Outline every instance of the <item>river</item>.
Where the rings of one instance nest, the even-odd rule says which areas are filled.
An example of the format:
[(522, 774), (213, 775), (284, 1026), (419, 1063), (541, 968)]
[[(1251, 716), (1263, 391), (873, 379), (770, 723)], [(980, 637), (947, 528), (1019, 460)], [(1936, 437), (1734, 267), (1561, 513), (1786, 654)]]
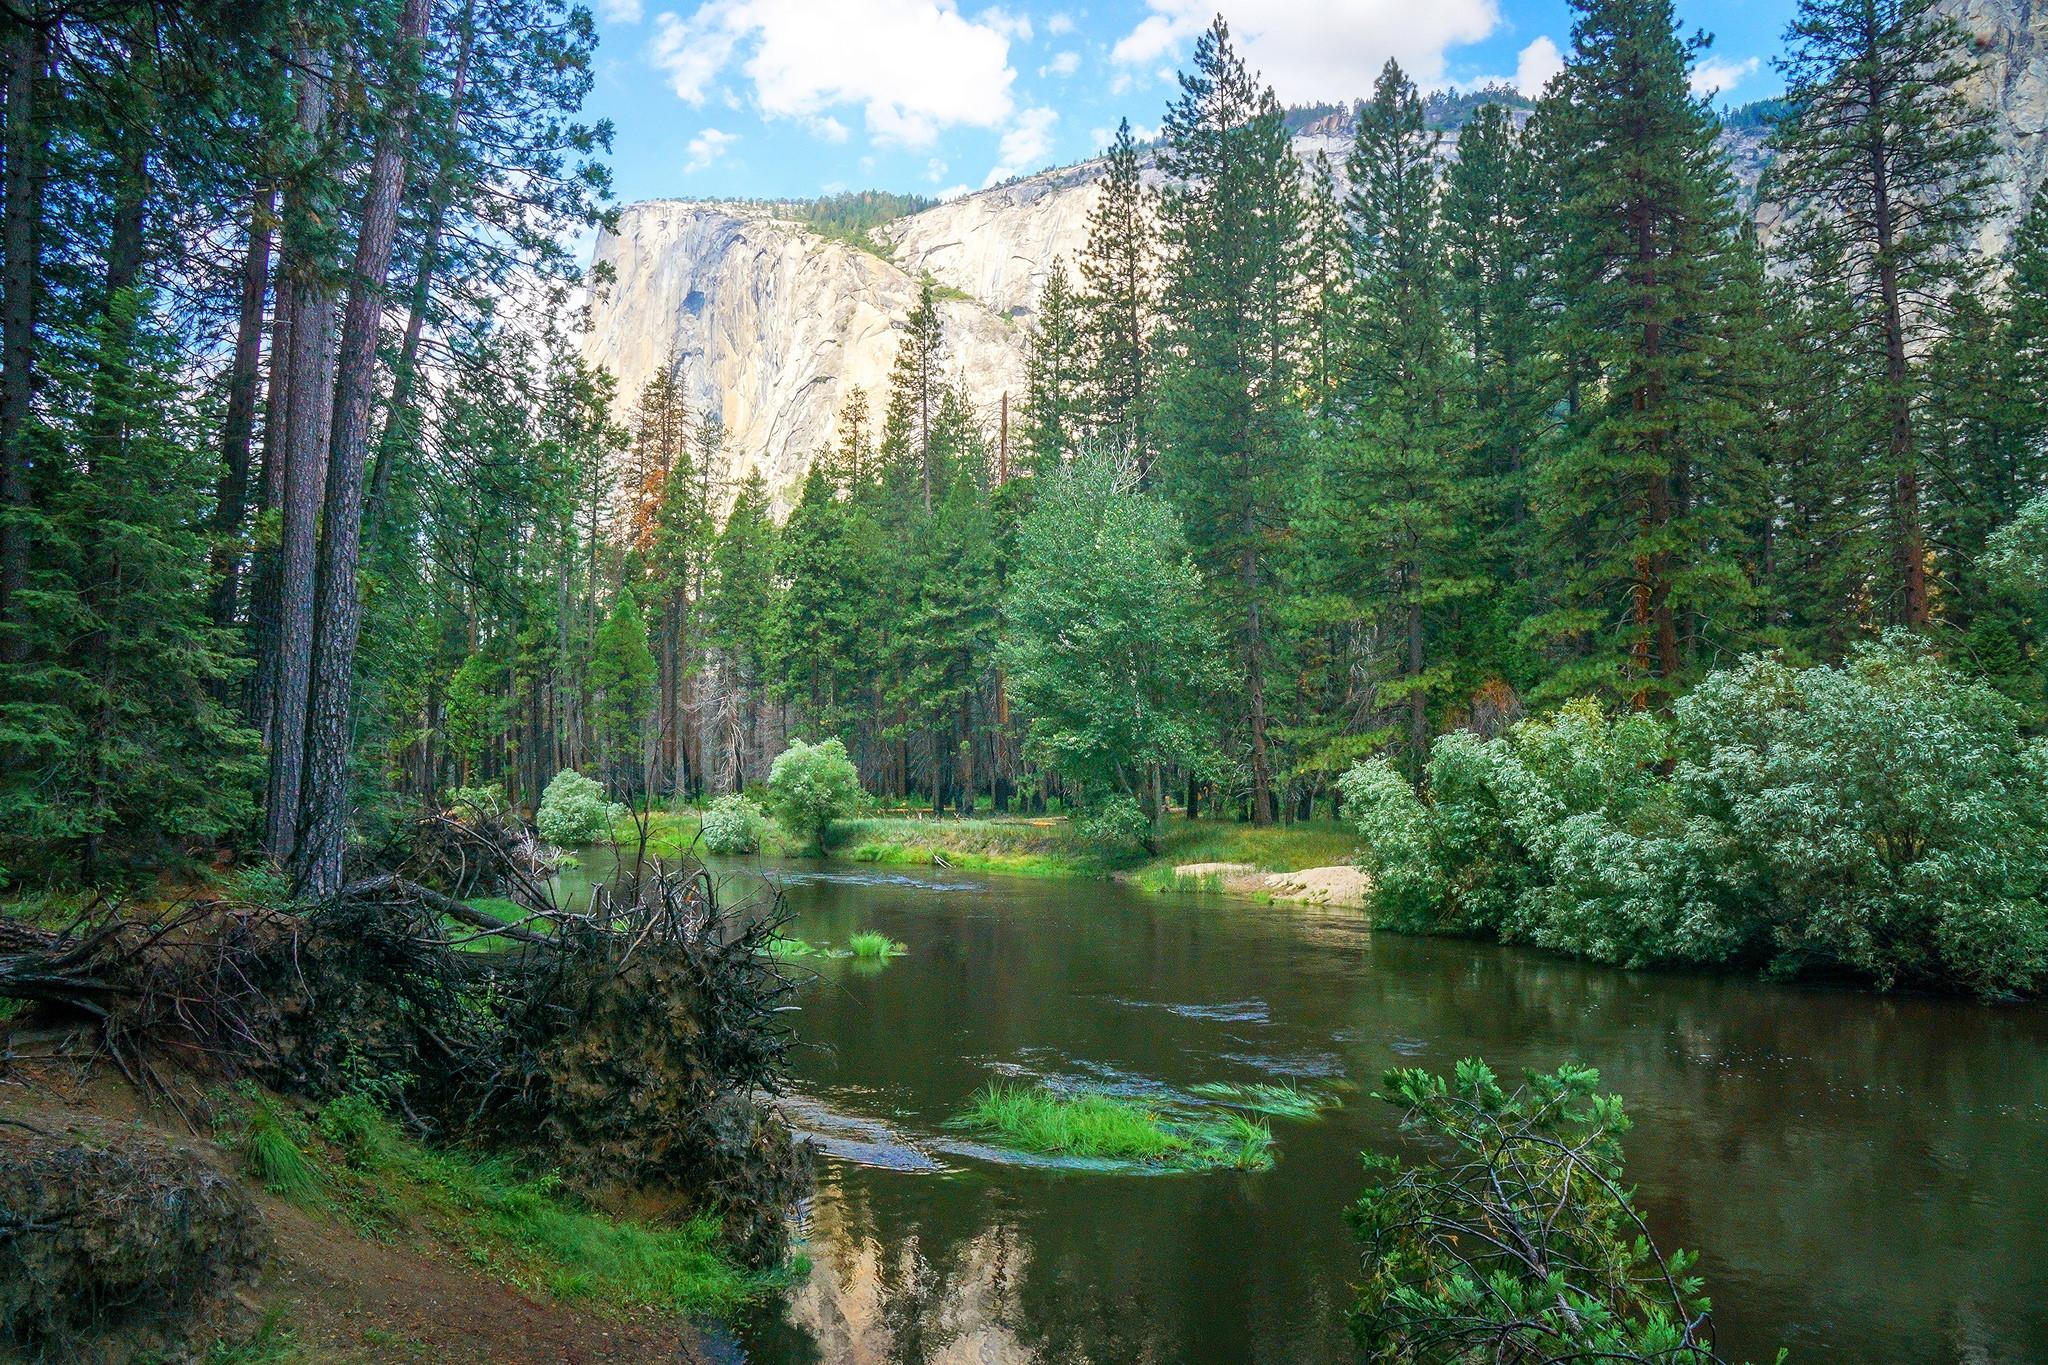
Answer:
[[(734, 1357), (758, 1365), (804, 1362), (1334, 1362), (1352, 1359), (1343, 1320), (1358, 1262), (1343, 1212), (1365, 1183), (1358, 1153), (1398, 1148), (1397, 1113), (1367, 1093), (1392, 1065), (1448, 1070), (1460, 1057), (1483, 1056), (1505, 1075), (1582, 1060), (1628, 1100), (1630, 1176), (1662, 1245), (1701, 1248), (1724, 1356), (1763, 1361), (1783, 1344), (1795, 1361), (2028, 1363), (2048, 1360), (2048, 1009), (1589, 967), (1527, 951), (1372, 933), (1362, 914), (1133, 891), (1120, 885), (794, 863), (758, 866), (784, 884), (801, 938), (831, 945), (873, 928), (910, 947), (884, 966), (841, 959), (805, 962), (789, 1114), (824, 1147), (803, 1232), (815, 1267), (808, 1281), (739, 1332)], [(1185, 1099), (1195, 1083), (1278, 1080), (1349, 1089), (1344, 1107), (1311, 1122), (1273, 1120), (1278, 1160), (1271, 1171), (1160, 1175), (1061, 1168), (978, 1150), (945, 1124), (979, 1086), (1002, 1076)]]

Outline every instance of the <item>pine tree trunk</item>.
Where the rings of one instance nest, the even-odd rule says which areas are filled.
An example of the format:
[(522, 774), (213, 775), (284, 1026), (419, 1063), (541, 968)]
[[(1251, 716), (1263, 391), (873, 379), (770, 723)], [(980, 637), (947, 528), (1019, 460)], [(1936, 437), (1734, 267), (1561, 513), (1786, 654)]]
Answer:
[(304, 764), (303, 835), (295, 870), (302, 889), (318, 898), (331, 894), (342, 886), (347, 814), (347, 768), (350, 746), (350, 697), (361, 610), (357, 577), (376, 358), (387, 279), (410, 146), (421, 53), (429, 17), (429, 0), (406, 0), (400, 19), (401, 55), (365, 194), (338, 359), (331, 449), (326, 473), (324, 526), (319, 548), (317, 604)]
[(1252, 772), (1251, 821), (1256, 827), (1273, 824), (1272, 778), (1267, 739), (1267, 713), (1263, 674), (1265, 646), (1262, 615), (1258, 594), (1260, 590), (1258, 560), (1254, 551), (1245, 550), (1243, 576), (1248, 599), (1246, 622), (1246, 684)]
[(38, 233), (42, 208), (42, 138), (39, 133), (37, 102), (52, 35), (9, 19), (0, 38), (0, 58), (6, 70), (4, 208), (0, 208), (0, 663), (18, 663), (27, 655), (26, 612), (20, 597), (27, 584), (30, 541), (26, 518), (31, 506), (26, 435), (33, 399), (36, 306), (41, 285)]
[(211, 559), (215, 582), (209, 612), (217, 626), (231, 626), (238, 606), (242, 558), (241, 549), (234, 543), (246, 513), (265, 305), (267, 297), (276, 187), (265, 185), (253, 194), (243, 269), (236, 345), (229, 374), (227, 408), (222, 430), (222, 469), (211, 526), (215, 541)]
[[(303, 740), (313, 632), (313, 585), (315, 540), (331, 417), (333, 291), (325, 276), (325, 265), (302, 243), (294, 244), (285, 261), (290, 325), (284, 372), (278, 384), (282, 410), (273, 414), (275, 440), (266, 450), (266, 479), (274, 456), (279, 527), (260, 668), (258, 705), (270, 746), (265, 829), (265, 848), (280, 864), (289, 861), (295, 848), (303, 766)], [(325, 48), (310, 52), (303, 41), (297, 46), (294, 65), (302, 72), (295, 119), (302, 133), (316, 137), (325, 127), (329, 98), (330, 57)], [(287, 192), (287, 220), (303, 226), (315, 213), (302, 184)]]

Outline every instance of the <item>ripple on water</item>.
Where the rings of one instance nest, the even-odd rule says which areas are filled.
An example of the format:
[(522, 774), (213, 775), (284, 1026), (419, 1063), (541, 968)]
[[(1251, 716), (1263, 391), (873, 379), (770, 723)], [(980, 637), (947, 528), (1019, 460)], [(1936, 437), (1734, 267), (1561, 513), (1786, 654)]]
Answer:
[(1130, 1008), (1163, 1010), (1181, 1017), (1210, 1021), (1266, 1024), (1270, 1022), (1269, 1008), (1265, 1000), (1256, 998), (1214, 1003), (1196, 1003), (1144, 1000), (1121, 997), (1110, 997), (1114, 1003)]
[(1237, 1063), (1268, 1074), (1322, 1078), (1338, 1077), (1344, 1074), (1343, 1061), (1334, 1054), (1325, 1052), (1284, 1055), (1242, 1052), (1220, 1053), (1221, 1060)]
[(981, 892), (990, 889), (984, 885), (975, 883), (942, 881), (891, 872), (789, 871), (777, 869), (763, 874), (784, 885), (804, 885), (825, 883), (875, 887), (903, 887), (942, 892)]

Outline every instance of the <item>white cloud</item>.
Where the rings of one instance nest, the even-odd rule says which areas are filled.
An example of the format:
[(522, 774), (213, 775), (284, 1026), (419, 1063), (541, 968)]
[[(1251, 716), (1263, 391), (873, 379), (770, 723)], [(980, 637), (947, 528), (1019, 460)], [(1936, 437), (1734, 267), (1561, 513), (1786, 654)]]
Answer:
[(1073, 50), (1064, 50), (1055, 54), (1053, 58), (1038, 69), (1039, 76), (1044, 77), (1050, 75), (1071, 76), (1077, 71), (1080, 63), (1080, 54)]
[(1036, 170), (1048, 162), (1053, 150), (1053, 129), (1059, 117), (1055, 110), (1040, 105), (1023, 109), (1010, 128), (1004, 132), (998, 147), (998, 164), (991, 168), (983, 185)]
[(599, 18), (606, 22), (624, 25), (632, 25), (641, 22), (644, 12), (642, 0), (599, 0), (597, 8)]
[(931, 183), (936, 184), (942, 181), (950, 168), (948, 163), (943, 159), (935, 157), (928, 161), (926, 169), (926, 176)]
[(971, 187), (963, 183), (940, 190), (936, 193), (936, 198), (942, 201), (950, 201), (971, 193)]
[(1691, 76), (1691, 89), (1695, 96), (1706, 97), (1732, 90), (1761, 67), (1759, 57), (1752, 56), (1739, 61), (1729, 61), (1718, 58), (1707, 58), (1696, 65)]
[(837, 118), (827, 115), (810, 118), (808, 125), (814, 135), (832, 143), (843, 143), (849, 138), (849, 129)]
[[(1488, 38), (1500, 22), (1497, 0), (1435, 0), (1419, 6), (1408, 0), (1267, 0), (1257, 11), (1242, 15), (1231, 31), (1246, 59), (1286, 102), (1349, 97), (1367, 88), (1389, 57), (1394, 57), (1417, 83), (1427, 88), (1442, 84), (1448, 49)], [(1151, 12), (1117, 43), (1111, 52), (1116, 61), (1137, 66), (1180, 53), (1193, 37), (1210, 24), (1215, 0), (1146, 0)]]
[(704, 169), (723, 156), (732, 143), (738, 140), (738, 135), (715, 128), (705, 128), (690, 140), (687, 145), (688, 159), (684, 168), (686, 172), (696, 172)]
[(1050, 36), (1060, 36), (1073, 32), (1075, 28), (1075, 22), (1071, 15), (1062, 11), (1050, 15), (1045, 22), (1046, 33)]
[(1015, 41), (1027, 42), (1033, 37), (1033, 28), (1030, 18), (1026, 15), (1013, 13), (999, 6), (993, 6), (975, 15), (976, 22), (992, 29)]
[(1013, 126), (1004, 133), (999, 143), (998, 162), (989, 172), (984, 182), (986, 186), (1011, 177), (1037, 170), (1047, 162), (1052, 152), (1052, 130), (1058, 119), (1057, 112), (1041, 105), (1022, 110)]
[(973, 21), (961, 15), (952, 0), (839, 0), (821, 5), (812, 0), (707, 0), (685, 18), (669, 11), (659, 15), (649, 54), (681, 99), (700, 106), (709, 88), (737, 62), (762, 113), (771, 117), (815, 118), (840, 105), (860, 105), (868, 132), (879, 140), (925, 146), (949, 126), (998, 127), (1011, 116), (1014, 73), (1008, 62), (1010, 43), (1021, 22), (1002, 11), (987, 11)]
[(1564, 60), (1556, 43), (1545, 34), (1537, 38), (1520, 51), (1513, 83), (1516, 89), (1531, 99), (1538, 97), (1546, 86), (1564, 68)]

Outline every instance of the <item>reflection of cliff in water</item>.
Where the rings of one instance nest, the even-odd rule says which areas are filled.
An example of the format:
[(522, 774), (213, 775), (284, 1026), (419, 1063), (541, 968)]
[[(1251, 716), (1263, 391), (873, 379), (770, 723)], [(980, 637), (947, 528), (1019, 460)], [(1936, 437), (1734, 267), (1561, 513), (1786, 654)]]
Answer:
[(809, 1278), (789, 1294), (778, 1324), (763, 1326), (756, 1336), (782, 1338), (774, 1359), (792, 1358), (788, 1346), (801, 1339), (816, 1360), (848, 1365), (1002, 1365), (1036, 1359), (1013, 1329), (1018, 1313), (1018, 1285), (1029, 1258), (1015, 1227), (995, 1220), (977, 1234), (942, 1245), (914, 1225), (882, 1230), (862, 1193), (837, 1186), (827, 1171), (809, 1221), (807, 1250), (814, 1264)]

